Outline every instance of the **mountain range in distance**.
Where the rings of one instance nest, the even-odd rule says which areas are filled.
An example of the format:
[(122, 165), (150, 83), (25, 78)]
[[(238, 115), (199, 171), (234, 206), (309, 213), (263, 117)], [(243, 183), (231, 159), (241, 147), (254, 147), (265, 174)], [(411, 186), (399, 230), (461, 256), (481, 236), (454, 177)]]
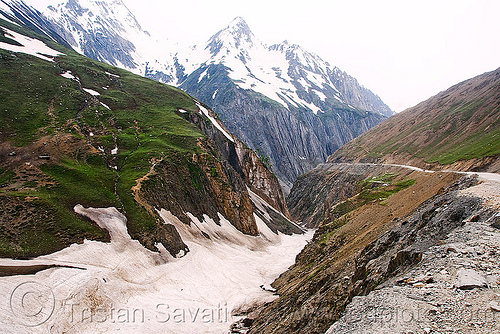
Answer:
[(322, 162), (338, 148), (393, 114), (392, 110), (377, 96), (346, 73), (297, 45), (284, 42), (268, 46), (259, 40), (241, 17), (237, 17), (225, 28), (214, 34), (203, 46), (182, 47), (169, 39), (160, 38), (144, 30), (134, 16), (120, 0), (99, 1), (81, 0), (56, 1), (47, 8), (33, 2), (34, 9), (19, 0), (4, 1), (3, 11), (39, 28), (40, 32), (62, 41), (78, 52), (94, 59), (127, 69), (152, 79), (180, 87), (213, 109), (231, 132), (257, 153), (272, 168), (286, 192), (297, 177)]

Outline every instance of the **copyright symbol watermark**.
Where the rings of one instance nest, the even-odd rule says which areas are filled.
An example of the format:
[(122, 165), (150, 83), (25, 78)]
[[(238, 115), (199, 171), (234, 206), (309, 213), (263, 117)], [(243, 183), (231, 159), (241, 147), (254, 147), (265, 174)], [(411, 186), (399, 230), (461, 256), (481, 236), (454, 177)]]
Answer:
[(35, 282), (31, 281), (19, 284), (13, 291), (10, 298), (10, 307), (16, 321), (26, 326), (31, 327), (39, 326), (47, 321), (51, 317), (55, 307), (55, 298), (53, 292), (50, 288)]

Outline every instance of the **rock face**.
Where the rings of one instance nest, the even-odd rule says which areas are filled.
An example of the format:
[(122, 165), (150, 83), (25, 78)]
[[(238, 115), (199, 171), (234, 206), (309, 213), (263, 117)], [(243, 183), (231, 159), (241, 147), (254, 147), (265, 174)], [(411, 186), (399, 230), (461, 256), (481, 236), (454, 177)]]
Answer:
[[(337, 149), (392, 114), (391, 110), (373, 93), (360, 85), (355, 79), (298, 46), (285, 42), (267, 47), (255, 37), (243, 19), (237, 18), (226, 28), (220, 31), (209, 40), (204, 50), (203, 61), (194, 66), (195, 70), (179, 80), (180, 87), (207, 104), (217, 113), (229, 130), (263, 157), (267, 158), (277, 176), (288, 191), (295, 178), (322, 162)], [(185, 68), (191, 68), (193, 64), (180, 64)], [(196, 59), (201, 56), (190, 55)], [(268, 61), (260, 61), (265, 57)]]
[[(365, 296), (354, 297), (352, 302), (347, 308), (340, 320), (332, 325), (326, 334), (369, 333), (381, 334), (390, 332), (407, 333), (444, 333), (452, 331), (459, 333), (496, 333), (498, 329), (498, 307), (499, 297), (498, 293), (500, 269), (496, 264), (500, 259), (500, 255), (497, 250), (500, 239), (500, 232), (488, 225), (488, 220), (494, 213), (490, 208), (486, 207), (478, 210), (479, 215), (474, 215), (465, 220), (462, 225), (451, 232), (436, 245), (429, 248), (422, 253), (422, 261), (398, 274), (395, 278), (379, 285), (377, 289)], [(414, 283), (418, 277), (432, 277), (432, 282)], [(461, 282), (465, 287), (473, 289), (460, 289)]]
[(306, 226), (311, 227), (317, 227), (326, 220), (331, 221), (340, 217), (343, 213), (339, 211), (332, 210), (334, 206), (352, 197), (361, 191), (361, 187), (360, 182), (366, 179), (370, 176), (394, 172), (401, 172), (401, 169), (396, 167), (393, 168), (385, 166), (343, 164), (343, 163), (330, 164), (322, 164), (296, 180), (287, 200), (291, 213), (295, 220), (300, 221)]
[[(273, 283), (281, 297), (251, 317), (254, 321), (250, 333), (324, 333), (341, 315), (354, 296), (365, 295), (395, 277), (402, 277), (402, 281), (416, 288), (432, 283), (436, 276), (422, 273), (407, 278), (407, 271), (421, 261), (424, 253), (472, 217), (480, 221), (489, 219), (492, 213), (482, 208), (478, 198), (459, 196), (459, 190), (475, 184), (475, 180), (465, 177), (457, 181), (461, 176), (451, 173), (424, 173), (405, 169), (389, 168), (384, 171), (378, 166), (352, 166), (352, 170), (342, 164), (336, 167), (343, 172), (336, 173), (334, 165), (317, 168), (325, 173), (322, 177), (332, 184), (330, 192), (312, 187), (304, 196), (310, 197), (308, 203), (316, 203), (317, 196), (328, 202), (330, 193), (334, 197), (343, 185), (335, 182), (335, 178), (343, 178), (350, 173), (351, 183), (359, 183), (360, 178), (366, 177), (362, 184), (369, 182), (377, 184), (376, 188), (369, 188), (377, 198), (368, 196), (371, 200), (337, 218), (311, 211), (310, 214), (322, 220), (312, 242), (298, 255), (296, 264)], [(394, 193), (385, 199), (380, 200), (378, 187), (387, 188), (376, 182), (389, 174), (397, 174), (392, 183), (403, 183), (411, 185)], [(358, 189), (346, 190), (345, 195), (353, 202), (363, 196), (363, 192), (357, 194)], [(311, 185), (318, 183), (319, 172), (312, 171), (304, 176), (305, 180), (311, 175)], [(298, 210), (292, 205), (290, 211), (307, 216), (303, 211), (305, 201), (301, 201), (303, 209)], [(309, 224), (317, 224), (313, 219)], [(294, 188), (291, 195), (298, 189)]]
[[(201, 222), (206, 214), (216, 222), (220, 221), (219, 213), (225, 217), (241, 232), (252, 235), (258, 235), (258, 230), (253, 216), (254, 206), (250, 198), (248, 190), (258, 194), (260, 198), (286, 217), (290, 217), (283, 193), (277, 179), (261, 161), (253, 151), (247, 148), (237, 140), (230, 140), (209, 120), (196, 113), (191, 113), (188, 117), (191, 122), (199, 127), (201, 131), (207, 135), (210, 140), (198, 140), (198, 146), (203, 153), (187, 158), (183, 155), (172, 157), (167, 161), (161, 161), (155, 165), (154, 171), (142, 184), (140, 192), (148, 204), (156, 208), (162, 208), (169, 211), (186, 224), (190, 223), (191, 219), (186, 213), (194, 214)], [(216, 117), (213, 112), (209, 111), (211, 117)], [(185, 187), (192, 182), (194, 187)], [(223, 124), (217, 124), (225, 131)], [(282, 232), (286, 229), (278, 229)]]
[[(268, 159), (269, 164), (287, 190), (297, 176), (306, 172), (325, 160), (331, 154), (342, 145), (374, 126), (385, 118), (379, 114), (356, 111), (344, 105), (340, 105), (322, 114), (316, 114), (303, 108), (286, 107), (259, 94), (239, 88), (228, 76), (228, 69), (219, 65), (212, 65), (206, 69), (210, 79), (205, 78), (198, 82), (197, 76), (190, 77), (180, 86), (184, 89), (206, 103), (217, 112), (228, 129), (265, 159)], [(213, 101), (212, 99), (217, 89), (218, 91)]]
[[(101, 208), (115, 207), (126, 217), (128, 233), (153, 252), (161, 243), (172, 255), (185, 254), (188, 250), (175, 226), (164, 223), (158, 212), (164, 209), (187, 225), (194, 220), (220, 222), (222, 216), (241, 232), (253, 236), (259, 233), (254, 212), (276, 232), (303, 233), (289, 218), (289, 214), (279, 182), (258, 156), (231, 135), (211, 110), (183, 91), (82, 56), (72, 50), (64, 49), (65, 54), (52, 60), (0, 49), (2, 99), (4, 106), (0, 128), (0, 207), (4, 208), (0, 220), (0, 257), (30, 257), (50, 253), (84, 240), (110, 240), (105, 231), (74, 213), (73, 208), (79, 204), (86, 207)], [(34, 38), (60, 51), (62, 47), (21, 27), (5, 24), (24, 36)], [(24, 80), (11, 80), (16, 75)]]
[(79, 0), (69, 0), (65, 3), (61, 3), (55, 6), (50, 6), (44, 12), (58, 34), (75, 50), (89, 57), (100, 61), (104, 61), (114, 66), (120, 66), (133, 69), (139, 65), (135, 56), (137, 48), (126, 36), (131, 34), (142, 35), (142, 38), (148, 38), (149, 34), (142, 29), (136, 19), (127, 9), (121, 0), (113, 0), (108, 2)]

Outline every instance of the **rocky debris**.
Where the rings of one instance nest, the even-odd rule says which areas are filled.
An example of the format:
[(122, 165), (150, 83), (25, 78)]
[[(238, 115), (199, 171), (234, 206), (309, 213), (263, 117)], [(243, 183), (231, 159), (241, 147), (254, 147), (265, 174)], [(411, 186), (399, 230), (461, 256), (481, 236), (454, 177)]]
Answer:
[(260, 285), (260, 287), (262, 290), (270, 292), (275, 293), (278, 291), (269, 284), (262, 284), (264, 285)]
[[(472, 215), (478, 215), (480, 199), (457, 197), (455, 189), (468, 186), (469, 178), (461, 178), (451, 173), (426, 173), (410, 170), (411, 175), (406, 175), (407, 169), (393, 167), (380, 170), (374, 170), (374, 174), (362, 178), (389, 173), (400, 173), (400, 177), (415, 179), (415, 183), (410, 187), (392, 195), (382, 204), (371, 202), (358, 208), (341, 218), (332, 221), (326, 220), (316, 232), (313, 239), (296, 258), (296, 264), (273, 283), (280, 297), (265, 307), (256, 317), (250, 333), (261, 334), (295, 333), (322, 334), (343, 314), (345, 308), (354, 296), (367, 294), (374, 289), (383, 285), (385, 281), (394, 277), (423, 280), (401, 288), (425, 292), (432, 288), (430, 273), (433, 281), (437, 280), (436, 272), (429, 270), (412, 273), (407, 270), (420, 261), (425, 251), (439, 243), (455, 228), (462, 226)], [(324, 196), (323, 201), (338, 195), (346, 184), (342, 182), (330, 182), (331, 188), (320, 189), (314, 186), (314, 179), (307, 183), (306, 177), (328, 179), (328, 172), (332, 178), (342, 177), (334, 172), (339, 168), (344, 168), (344, 176), (352, 174), (357, 170), (365, 174), (371, 167), (367, 165), (335, 166), (324, 166), (324, 174), (312, 172), (303, 177), (304, 203), (315, 203), (316, 196)], [(342, 181), (349, 182), (347, 177), (343, 177)]]
[(495, 301), (491, 301), (489, 304), (489, 305), (491, 309), (492, 310), (496, 312), (500, 312), (500, 306), (499, 302)]
[(434, 279), (433, 275), (429, 272), (424, 275), (421, 275), (412, 279), (413, 278), (404, 278), (397, 281), (398, 284), (403, 285), (411, 285), (415, 287), (424, 287), (427, 285), (425, 284), (433, 283)]
[(245, 318), (231, 325), (231, 334), (244, 334), (248, 333), (253, 323), (253, 319), (247, 318)]
[(470, 290), (476, 288), (480, 288), (487, 287), (488, 283), (483, 275), (472, 269), (462, 269), (458, 271), (458, 276), (457, 281), (455, 286), (459, 289), (464, 290)]
[(492, 217), (492, 222), (491, 226), (495, 228), (500, 229), (500, 213), (497, 213), (496, 215)]
[[(397, 277), (382, 284), (374, 291), (365, 296), (354, 297), (340, 320), (333, 324), (327, 334), (367, 333), (374, 334), (381, 333), (434, 333), (438, 334), (461, 333), (498, 333), (500, 328), (500, 269), (498, 265), (500, 261), (500, 230), (490, 227), (491, 208), (479, 208), (476, 213), (464, 221), (464, 225), (455, 229), (436, 245), (423, 252), (421, 262)], [(423, 283), (421, 278), (433, 276), (433, 282), (428, 284)]]

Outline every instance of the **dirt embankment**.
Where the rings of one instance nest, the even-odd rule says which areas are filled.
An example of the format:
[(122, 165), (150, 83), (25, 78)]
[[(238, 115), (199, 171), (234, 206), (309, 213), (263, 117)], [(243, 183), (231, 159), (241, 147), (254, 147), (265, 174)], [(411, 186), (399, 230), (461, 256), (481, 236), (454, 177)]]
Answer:
[[(447, 231), (439, 230), (420, 249), (405, 249), (421, 238), (425, 238), (425, 225), (420, 226), (417, 222), (422, 215), (432, 216), (437, 208), (452, 202), (459, 188), (469, 186), (472, 179), (467, 177), (455, 184), (463, 176), (447, 172), (426, 173), (397, 167), (330, 165), (324, 165), (321, 171), (311, 176), (311, 186), (307, 187), (308, 174), (300, 181), (304, 190), (302, 195), (315, 205), (323, 200), (323, 220), (312, 241), (298, 256), (296, 264), (272, 285), (278, 289), (280, 298), (266, 307), (261, 313), (256, 316), (250, 333), (324, 333), (334, 321), (340, 318), (345, 308), (354, 296), (368, 293), (383, 281), (419, 261), (425, 248), (439, 241), (440, 236)], [(384, 200), (375, 199), (343, 216), (332, 220), (328, 218), (328, 208), (338, 200), (338, 192), (343, 193), (347, 197), (352, 193), (342, 190), (342, 183), (336, 179), (347, 177), (351, 183), (388, 173), (396, 175), (393, 181), (415, 180), (414, 184), (393, 194)], [(453, 224), (460, 224), (469, 211), (447, 212), (454, 215)], [(328, 180), (329, 186), (323, 185), (324, 189), (315, 189), (313, 184), (318, 184), (318, 177)], [(392, 235), (389, 231), (408, 225), (408, 233), (401, 231)], [(372, 247), (379, 239), (384, 247)], [(376, 266), (370, 267), (373, 259), (380, 259)], [(292, 213), (297, 211), (295, 206), (290, 205)], [(311, 213), (317, 217), (322, 216), (313, 210)], [(430, 203), (435, 203), (426, 209), (421, 208)], [(462, 203), (464, 207), (474, 203)], [(414, 238), (404, 239), (408, 235)]]

